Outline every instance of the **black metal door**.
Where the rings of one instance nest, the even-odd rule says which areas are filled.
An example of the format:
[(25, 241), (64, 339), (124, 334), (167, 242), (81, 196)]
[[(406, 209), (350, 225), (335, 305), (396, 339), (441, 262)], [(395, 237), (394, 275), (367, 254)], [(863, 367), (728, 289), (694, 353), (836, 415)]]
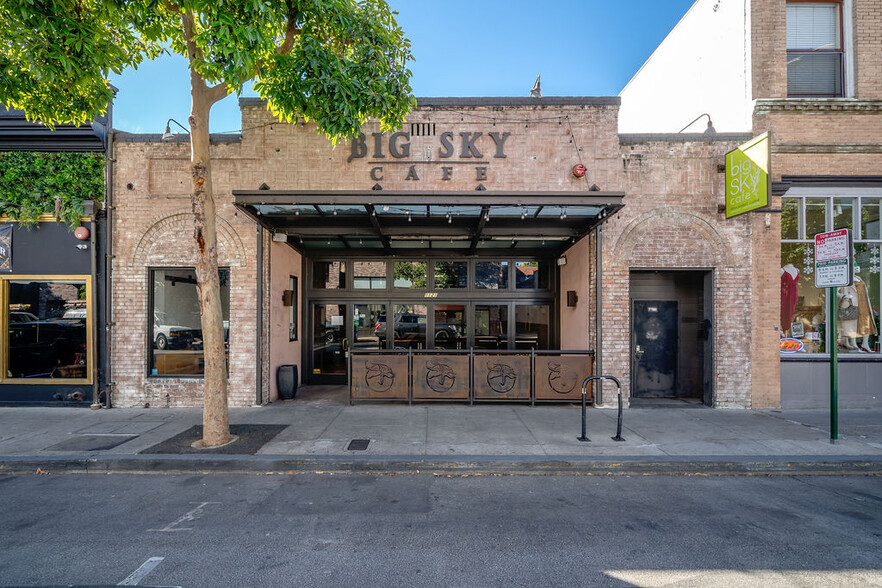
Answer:
[(633, 305), (632, 375), (633, 381), (633, 397), (676, 397), (676, 385), (678, 346), (678, 301), (634, 300)]

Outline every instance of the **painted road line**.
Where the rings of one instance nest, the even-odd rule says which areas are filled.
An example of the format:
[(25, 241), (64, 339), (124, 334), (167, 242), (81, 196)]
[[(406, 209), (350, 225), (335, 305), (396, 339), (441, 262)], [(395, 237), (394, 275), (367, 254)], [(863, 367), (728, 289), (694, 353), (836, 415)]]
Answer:
[(192, 527), (187, 528), (177, 527), (182, 523), (195, 521), (203, 514), (205, 505), (223, 504), (219, 502), (201, 502), (197, 506), (163, 528), (157, 529), (148, 529), (148, 532), (164, 532), (187, 531), (192, 530)]
[(161, 557), (151, 557), (131, 574), (117, 585), (126, 586), (135, 586), (155, 568), (165, 558)]

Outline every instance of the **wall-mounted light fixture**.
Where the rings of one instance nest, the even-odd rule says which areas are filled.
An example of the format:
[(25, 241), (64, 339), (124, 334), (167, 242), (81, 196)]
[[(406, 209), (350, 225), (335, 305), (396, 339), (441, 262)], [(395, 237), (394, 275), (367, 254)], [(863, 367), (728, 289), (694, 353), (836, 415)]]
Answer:
[(704, 132), (705, 135), (716, 134), (716, 131), (713, 125), (710, 115), (707, 113), (703, 113), (680, 130), (679, 133), (681, 133), (703, 117), (707, 117), (708, 121), (707, 126)]
[(170, 123), (173, 122), (189, 134), (190, 130), (186, 127), (174, 119), (169, 117), (166, 124), (165, 130), (161, 137), (162, 141), (168, 141), (173, 138), (173, 134), (170, 128)]

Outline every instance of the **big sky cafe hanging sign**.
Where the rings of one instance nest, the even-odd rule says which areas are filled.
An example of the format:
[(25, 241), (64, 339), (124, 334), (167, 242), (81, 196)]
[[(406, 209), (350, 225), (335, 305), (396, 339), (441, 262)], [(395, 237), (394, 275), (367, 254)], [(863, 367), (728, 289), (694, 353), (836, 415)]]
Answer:
[(726, 218), (730, 218), (747, 212), (768, 206), (770, 188), (769, 181), (770, 159), (770, 148), (769, 133), (764, 133), (733, 150), (726, 154)]
[[(427, 173), (433, 174), (432, 178), (447, 182), (462, 174), (478, 182), (488, 181), (488, 170), (491, 159), (507, 159), (505, 151), (511, 132), (470, 132), (444, 132), (439, 135), (437, 146), (426, 146), (419, 154), (412, 149), (411, 134), (407, 132), (397, 132), (390, 135), (377, 132), (367, 136), (361, 134), (351, 142), (351, 151), (346, 163), (357, 160), (366, 161), (370, 165), (369, 172), (370, 179), (377, 182), (387, 179), (420, 182)], [(417, 168), (419, 164), (433, 164), (433, 169)]]

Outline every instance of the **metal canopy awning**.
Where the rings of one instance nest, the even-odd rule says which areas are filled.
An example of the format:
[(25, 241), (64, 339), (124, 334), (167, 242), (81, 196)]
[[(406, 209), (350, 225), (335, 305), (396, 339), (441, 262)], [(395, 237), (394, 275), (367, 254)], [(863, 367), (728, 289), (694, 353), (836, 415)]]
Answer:
[(430, 192), (364, 190), (342, 191), (314, 191), (240, 190), (233, 192), (236, 206), (272, 233), (286, 235), (289, 244), (307, 255), (475, 255), (508, 249), (520, 255), (552, 256), (564, 251), (623, 207), (624, 192), (530, 192), (462, 191)]

